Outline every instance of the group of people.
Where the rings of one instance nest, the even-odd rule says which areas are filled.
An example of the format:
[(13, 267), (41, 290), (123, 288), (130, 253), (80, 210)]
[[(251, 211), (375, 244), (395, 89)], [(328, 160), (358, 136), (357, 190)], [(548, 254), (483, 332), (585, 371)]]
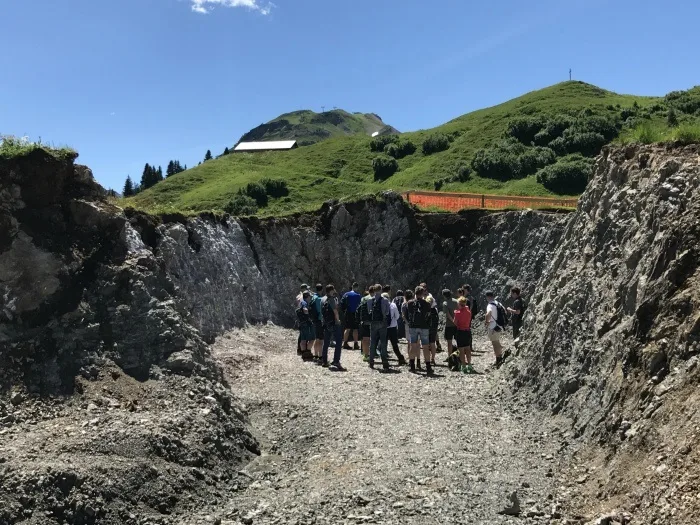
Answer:
[[(346, 371), (341, 362), (342, 349), (361, 350), (364, 361), (374, 370), (379, 358), (382, 371), (392, 372), (388, 357), (388, 342), (397, 358), (399, 366), (409, 365), (411, 373), (423, 371), (421, 363), (422, 356), (427, 376), (434, 376), (436, 354), (442, 351), (438, 337), (440, 304), (429, 291), (426, 283), (422, 283), (413, 290), (398, 290), (392, 299), (391, 285), (376, 284), (361, 292), (358, 283), (353, 283), (351, 289), (340, 297), (334, 285), (317, 284), (313, 293), (307, 284), (302, 284), (296, 300), (296, 313), (299, 332), (297, 351), (302, 359), (336, 371)], [(467, 374), (476, 373), (472, 363), (472, 323), (478, 311), (478, 305), (468, 284), (458, 289), (455, 296), (449, 288), (442, 291), (441, 309), (445, 318), (444, 338), (447, 345), (447, 360), (449, 369)], [(519, 339), (524, 307), (519, 288), (511, 288), (512, 307), (505, 308), (490, 290), (485, 293), (486, 303), (484, 321), (488, 337), (493, 347), (496, 368), (500, 367), (510, 352), (502, 347), (501, 336), (510, 319), (514, 339)], [(399, 349), (399, 338), (408, 339), (408, 361)], [(331, 362), (328, 355), (331, 344), (335, 346)]]

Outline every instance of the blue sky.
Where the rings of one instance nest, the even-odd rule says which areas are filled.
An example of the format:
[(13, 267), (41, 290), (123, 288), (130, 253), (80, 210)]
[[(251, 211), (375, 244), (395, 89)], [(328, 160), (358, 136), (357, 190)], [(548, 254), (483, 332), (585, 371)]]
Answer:
[(127, 174), (138, 180), (145, 162), (164, 165), (173, 158), (191, 166), (201, 160), (208, 148), (215, 154), (236, 142), (243, 132), (282, 113), (303, 108), (340, 107), (351, 111), (374, 112), (402, 131), (432, 127), (460, 115), (566, 79), (571, 66), (576, 78), (619, 92), (654, 96), (700, 84), (697, 24), (700, 14), (700, 2), (639, 0), (555, 0), (523, 1), (417, 0), (109, 0), (0, 0), (0, 132), (73, 146), (103, 185), (120, 189)]

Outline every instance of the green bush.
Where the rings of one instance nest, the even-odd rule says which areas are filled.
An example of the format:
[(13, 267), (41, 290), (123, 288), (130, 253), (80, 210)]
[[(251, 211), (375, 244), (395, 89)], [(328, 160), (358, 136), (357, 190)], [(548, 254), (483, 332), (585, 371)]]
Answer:
[(471, 169), (464, 164), (460, 164), (457, 169), (456, 178), (456, 182), (467, 182), (471, 177)]
[(398, 145), (394, 143), (390, 143), (385, 146), (384, 151), (385, 154), (396, 159), (399, 158), (399, 149)]
[(593, 162), (589, 159), (585, 158), (580, 155), (572, 155), (561, 159), (555, 164), (543, 168), (537, 174), (537, 181), (554, 193), (572, 195), (579, 194), (584, 191), (592, 171)]
[(411, 141), (407, 139), (401, 139), (398, 143), (398, 150), (399, 156), (396, 158), (403, 158), (407, 156), (411, 155), (415, 153), (417, 149), (416, 145)]
[(700, 143), (700, 124), (682, 124), (673, 130), (672, 135), (673, 139), (680, 142), (684, 144)]
[(449, 138), (445, 135), (441, 133), (436, 133), (429, 136), (423, 141), (422, 146), (422, 151), (425, 156), (430, 155), (439, 152), (447, 150), (449, 147)]
[(399, 167), (397, 160), (386, 155), (379, 155), (373, 159), (372, 164), (374, 175), (374, 180), (379, 181), (387, 179), (397, 172)]
[(529, 148), (519, 156), (519, 175), (524, 176), (534, 174), (537, 170), (546, 166), (552, 164), (556, 161), (556, 154), (552, 149), (544, 147), (532, 147), (534, 148)]
[(550, 148), (540, 147), (527, 147), (512, 137), (501, 141), (493, 147), (478, 150), (472, 160), (471, 167), (482, 177), (505, 181), (513, 179), (522, 178), (535, 173), (540, 168), (552, 163), (556, 160), (556, 155)]
[(674, 127), (678, 126), (678, 119), (675, 111), (673, 107), (668, 108), (667, 117), (667, 125), (670, 127)]
[(508, 125), (507, 135), (516, 139), (520, 142), (527, 145), (531, 144), (535, 140), (535, 136), (546, 126), (545, 120), (539, 117), (525, 116), (527, 117), (520, 117), (510, 121)]
[(374, 152), (383, 152), (388, 144), (395, 143), (399, 142), (399, 136), (395, 134), (388, 134), (375, 137), (370, 141), (370, 150)]
[(265, 186), (260, 182), (251, 182), (244, 187), (239, 190), (239, 194), (247, 196), (255, 200), (255, 201), (259, 207), (263, 207), (267, 206), (268, 202), (268, 195)]
[(686, 91), (675, 91), (668, 94), (665, 98), (666, 103), (682, 113), (689, 114), (696, 114), (700, 108), (700, 86)]
[(225, 212), (235, 216), (254, 215), (259, 210), (255, 199), (243, 194), (239, 193), (232, 198), (224, 207)]
[(270, 197), (275, 198), (280, 198), (289, 195), (289, 192), (286, 181), (279, 179), (275, 179), (263, 178), (260, 182), (265, 189), (266, 194)]
[(570, 128), (574, 123), (573, 117), (566, 115), (557, 115), (547, 121), (546, 126), (534, 136), (533, 140), (535, 145), (540, 146), (546, 146), (555, 139), (562, 136), (566, 129)]

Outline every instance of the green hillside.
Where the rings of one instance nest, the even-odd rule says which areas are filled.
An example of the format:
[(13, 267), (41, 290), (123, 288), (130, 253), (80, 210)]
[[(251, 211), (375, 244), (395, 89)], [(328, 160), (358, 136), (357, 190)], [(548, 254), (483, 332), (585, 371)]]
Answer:
[(374, 132), (385, 133), (397, 133), (396, 129), (385, 124), (377, 114), (350, 113), (343, 110), (334, 110), (318, 113), (308, 110), (302, 110), (285, 114), (265, 124), (260, 125), (242, 136), (240, 142), (258, 141), (297, 140), (300, 146), (307, 146), (330, 138), (351, 135), (362, 135), (371, 136)]
[[(582, 82), (566, 82), (527, 94), (499, 105), (470, 113), (433, 129), (379, 138), (398, 143), (386, 146), (386, 151), (398, 160), (371, 149), (384, 149), (384, 144), (366, 136), (334, 137), (314, 145), (291, 151), (228, 155), (171, 177), (134, 197), (126, 200), (125, 204), (148, 210), (192, 212), (228, 209), (238, 214), (251, 213), (250, 198), (240, 196), (241, 191), (259, 200), (259, 215), (274, 215), (317, 208), (324, 200), (342, 198), (389, 189), (401, 190), (432, 189), (518, 195), (579, 194), (583, 189), (593, 158), (604, 145), (642, 123), (651, 122), (665, 125), (669, 107), (673, 107), (679, 121), (696, 121), (700, 107), (700, 91), (696, 89), (663, 97), (642, 97), (616, 94)], [(268, 198), (256, 183), (264, 179), (283, 180), (287, 188)], [(386, 180), (375, 180), (372, 160), (381, 157), (379, 175)], [(399, 170), (392, 174), (394, 161)], [(264, 198), (258, 199), (261, 190)]]

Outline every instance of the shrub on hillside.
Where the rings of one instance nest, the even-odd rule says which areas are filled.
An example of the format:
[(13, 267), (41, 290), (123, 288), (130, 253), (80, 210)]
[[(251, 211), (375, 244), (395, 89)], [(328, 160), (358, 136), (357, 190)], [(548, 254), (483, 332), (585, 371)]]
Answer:
[(397, 160), (386, 155), (379, 155), (373, 159), (372, 164), (374, 175), (374, 180), (379, 181), (387, 179), (397, 172), (399, 167)]
[(260, 182), (251, 182), (244, 187), (239, 190), (239, 194), (247, 196), (251, 198), (256, 202), (259, 207), (263, 207), (267, 206), (268, 202), (268, 195), (265, 186)]
[(573, 128), (566, 131), (563, 137), (560, 137), (551, 142), (549, 146), (557, 155), (562, 156), (568, 154), (579, 153), (585, 156), (591, 157), (597, 155), (608, 141), (600, 133), (588, 132), (576, 132)]
[(441, 133), (436, 133), (429, 136), (423, 141), (422, 146), (422, 151), (424, 155), (430, 155), (439, 152), (447, 150), (449, 147), (449, 138), (445, 135)]
[(370, 141), (370, 150), (374, 152), (383, 152), (388, 144), (395, 143), (399, 142), (399, 136), (395, 134), (388, 134), (375, 137)]
[(554, 163), (556, 160), (556, 154), (552, 149), (545, 147), (532, 147), (521, 153), (518, 158), (519, 164), (519, 176), (526, 176), (536, 173), (537, 170)]
[(556, 160), (555, 154), (551, 149), (543, 147), (527, 147), (512, 137), (501, 141), (493, 147), (478, 150), (472, 160), (471, 167), (483, 177), (505, 181), (518, 178), (522, 178), (535, 173), (540, 168), (552, 163)]
[(571, 127), (574, 123), (575, 119), (568, 115), (557, 115), (547, 120), (546, 126), (535, 135), (533, 140), (535, 145), (540, 146), (547, 146), (552, 141), (562, 136), (565, 130)]
[(280, 198), (289, 195), (289, 192), (286, 181), (279, 179), (275, 179), (263, 178), (260, 182), (265, 189), (266, 194), (270, 197), (275, 198)]
[(239, 193), (232, 198), (224, 207), (225, 212), (235, 216), (254, 215), (258, 210), (257, 202), (252, 198), (246, 195)]
[(555, 193), (572, 195), (582, 193), (587, 185), (588, 179), (592, 172), (592, 161), (579, 155), (572, 155), (561, 159), (555, 164), (546, 167), (540, 170), (537, 174), (537, 181), (549, 190)]
[(673, 107), (668, 108), (667, 117), (667, 125), (670, 127), (674, 127), (678, 126), (678, 119), (675, 111)]
[(399, 149), (398, 145), (394, 143), (390, 143), (385, 146), (384, 151), (385, 154), (396, 159), (400, 158), (399, 157)]
[(508, 128), (507, 135), (516, 139), (525, 144), (529, 145), (535, 140), (535, 136), (545, 127), (546, 121), (540, 117), (520, 117), (510, 121), (508, 124)]
[(417, 149), (416, 145), (410, 140), (406, 139), (401, 139), (397, 144), (399, 157), (396, 158), (403, 158), (407, 156), (411, 155), (415, 153)]
[(700, 108), (700, 88), (697, 87), (686, 91), (675, 91), (668, 94), (665, 98), (666, 103), (682, 113), (689, 114), (696, 114)]

